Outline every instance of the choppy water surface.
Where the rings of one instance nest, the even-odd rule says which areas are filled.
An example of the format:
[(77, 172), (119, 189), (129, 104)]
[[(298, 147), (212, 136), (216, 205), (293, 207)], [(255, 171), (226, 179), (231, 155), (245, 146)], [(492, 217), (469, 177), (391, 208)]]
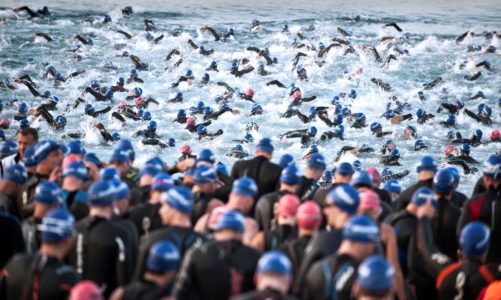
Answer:
[[(189, 143), (196, 152), (205, 147), (212, 147), (221, 161), (231, 164), (233, 159), (224, 156), (235, 145), (232, 139), (244, 137), (246, 124), (252, 120), (260, 124), (259, 132), (254, 134), (255, 141), (264, 136), (274, 137), (277, 158), (284, 153), (292, 153), (299, 160), (305, 150), (297, 141), (279, 141), (277, 136), (288, 130), (308, 127), (296, 118), (286, 119), (280, 117), (290, 103), (289, 90), (265, 85), (269, 80), (277, 79), (287, 85), (294, 83), (300, 87), (304, 96), (317, 95), (317, 100), (300, 106), (300, 110), (306, 114), (311, 106), (331, 105), (332, 96), (355, 89), (358, 95), (356, 99), (341, 99), (341, 104), (349, 106), (352, 112), (365, 112), (368, 124), (379, 120), (385, 130), (393, 130), (395, 139), (402, 156), (402, 167), (393, 167), (394, 173), (409, 168), (412, 174), (403, 180), (404, 186), (415, 180), (414, 167), (421, 154), (413, 151), (414, 141), (402, 139), (402, 131), (407, 125), (417, 125), (418, 137), (431, 147), (426, 150), (442, 162), (447, 130), (437, 123), (448, 118), (444, 112), (425, 125), (416, 124), (416, 119), (393, 125), (380, 117), (392, 95), (412, 106), (407, 113), (415, 113), (418, 107), (434, 114), (439, 102), (462, 99), (473, 112), (482, 101), (493, 108), (494, 127), (487, 127), (462, 114), (458, 116), (457, 130), (467, 137), (476, 129), (482, 129), (486, 138), (495, 127), (499, 127), (500, 115), (498, 100), (501, 96), (500, 53), (467, 52), (468, 45), (486, 47), (491, 46), (500, 47), (499, 38), (487, 39), (480, 33), (487, 31), (501, 32), (501, 5), (495, 1), (484, 1), (473, 5), (466, 1), (453, 3), (449, 1), (415, 2), (411, 5), (394, 1), (363, 2), (359, 1), (334, 2), (326, 1), (209, 1), (202, 4), (190, 1), (181, 1), (121, 2), (80, 1), (76, 4), (71, 1), (51, 2), (49, 8), (53, 13), (49, 18), (28, 20), (25, 16), (13, 14), (10, 10), (0, 10), (0, 17), (7, 19), (7, 24), (0, 25), (0, 80), (13, 79), (28, 73), (36, 82), (40, 91), (49, 90), (63, 100), (58, 105), (58, 114), (64, 114), (69, 122), (64, 132), (53, 132), (45, 123), (34, 120), (33, 126), (40, 126), (43, 138), (57, 138), (67, 132), (85, 131), (84, 146), (107, 159), (114, 146), (103, 143), (99, 134), (91, 125), (96, 120), (83, 116), (83, 105), (74, 111), (66, 111), (67, 104), (71, 104), (94, 79), (109, 87), (120, 77), (126, 77), (133, 66), (128, 58), (116, 57), (125, 50), (142, 58), (149, 66), (149, 70), (138, 72), (146, 84), (125, 86), (130, 89), (136, 86), (143, 88), (144, 94), (160, 100), (160, 106), (151, 105), (148, 109), (159, 124), (158, 131), (164, 141), (173, 136), (179, 145)], [(255, 99), (265, 110), (262, 116), (248, 117), (252, 103), (235, 98), (229, 104), (240, 110), (240, 115), (224, 114), (208, 130), (224, 129), (224, 135), (211, 141), (199, 141), (181, 125), (172, 121), (180, 108), (189, 108), (201, 100), (217, 109), (214, 99), (225, 90), (220, 87), (182, 84), (176, 89), (169, 86), (189, 69), (193, 70), (197, 83), (212, 60), (218, 61), (220, 72), (210, 72), (211, 81), (223, 81), (244, 92), (249, 86), (255, 90)], [(306, 37), (305, 43), (317, 47), (320, 42), (329, 45), (333, 38), (342, 38), (336, 27), (342, 27), (352, 35), (347, 38), (356, 51), (344, 56), (342, 49), (332, 49), (325, 58), (323, 66), (319, 68), (314, 51), (292, 48), (291, 44), (299, 31)], [(277, 58), (278, 64), (265, 67), (271, 75), (261, 76), (254, 72), (237, 79), (228, 72), (234, 59), (250, 58), (250, 65), (257, 67), (260, 57), (244, 49), (249, 46), (268, 48), (271, 56)], [(344, 145), (360, 145), (365, 142), (378, 149), (385, 140), (373, 137), (368, 130), (346, 128), (346, 141), (333, 140), (318, 143), (321, 153), (325, 153), (331, 166), (338, 150)], [(382, 36), (395, 36), (398, 48), (409, 52), (383, 69), (368, 51), (360, 50), (356, 45), (374, 45), (384, 60), (392, 52), (391, 43), (379, 42)], [(130, 122), (123, 128), (107, 114), (99, 118), (111, 132), (118, 131), (123, 138), (131, 137), (136, 130), (146, 127), (147, 121)], [(52, 79), (42, 77), (49, 64), (65, 75), (80, 69), (87, 69), (83, 74), (56, 88)], [(138, 139), (135, 143), (143, 158), (158, 154), (168, 161), (177, 159), (179, 148), (162, 149), (142, 145)], [(34, 106), (40, 103), (23, 85), (14, 90), (0, 91), (5, 103), (17, 98)], [(210, 34), (200, 32), (198, 28), (207, 24), (222, 32), (232, 27), (237, 34), (226, 42), (215, 42)], [(489, 61), (493, 71), (481, 70), (482, 76), (472, 83), (462, 78), (475, 72), (473, 61), (461, 70), (458, 65), (469, 59), (476, 62)], [(300, 61), (310, 75), (308, 81), (300, 81), (292, 70), (292, 60), (299, 50), (309, 55)], [(166, 35), (160, 43), (154, 44), (146, 40), (143, 19), (152, 19), (158, 27), (153, 36)], [(78, 52), (83, 59), (78, 61), (70, 50), (76, 47), (75, 34), (93, 37), (93, 47), (82, 46)], [(472, 155), (481, 161), (500, 148), (498, 143), (473, 148)], [(445, 83), (425, 93), (427, 102), (423, 102), (416, 96), (424, 84), (441, 76)], [(173, 61), (165, 62), (165, 55), (175, 48), (183, 53), (184, 62), (177, 68), (171, 68)], [(203, 57), (185, 43), (190, 37), (197, 44), (216, 50), (211, 57)], [(378, 154), (358, 155), (364, 166), (374, 165), (382, 169)], [(477, 176), (462, 176), (461, 190), (469, 193)], [(392, 86), (392, 92), (385, 92), (369, 80), (375, 76)], [(35, 32), (44, 32), (55, 39), (48, 44), (32, 38)], [(467, 30), (478, 34), (457, 45), (454, 38)], [(253, 18), (261, 20), (263, 29), (258, 33), (249, 32), (250, 24)], [(175, 104), (165, 103), (179, 91), (184, 93), (184, 102)], [(120, 9), (131, 4), (136, 12), (132, 17), (122, 17)], [(404, 33), (380, 25), (397, 21)], [(321, 133), (330, 129), (318, 119), (313, 123)], [(347, 75), (362, 67), (364, 73), (350, 81)], [(10, 118), (17, 107), (6, 106), (2, 115)], [(479, 91), (483, 91), (487, 99), (467, 100)], [(109, 14), (114, 21), (107, 25), (100, 24), (105, 14)], [(129, 40), (116, 33), (119, 28), (134, 36)], [(27, 2), (32, 8), (39, 8), (45, 4), (40, 1)], [(99, 109), (105, 103), (95, 103), (91, 95), (85, 98)], [(126, 95), (116, 93), (113, 102), (114, 106)], [(105, 63), (111, 61), (117, 68), (113, 70), (104, 68)], [(290, 33), (281, 33), (282, 24), (289, 24)], [(123, 50), (115, 50), (114, 44), (127, 43)], [(20, 3), (8, 1), (2, 6), (11, 7)], [(8, 133), (13, 134), (18, 126), (14, 123)], [(247, 145), (246, 150), (252, 153), (253, 145)], [(26, 64), (31, 57), (36, 64)], [(349, 156), (342, 159), (352, 160), (356, 158)]]

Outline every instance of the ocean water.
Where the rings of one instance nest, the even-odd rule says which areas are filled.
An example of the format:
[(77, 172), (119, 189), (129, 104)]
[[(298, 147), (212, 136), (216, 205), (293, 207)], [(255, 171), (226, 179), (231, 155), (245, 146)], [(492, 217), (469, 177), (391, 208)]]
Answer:
[[(12, 13), (9, 9), (0, 10), (0, 18), (7, 18), (7, 24), (0, 25), (0, 80), (11, 79), (29, 73), (41, 91), (49, 90), (61, 99), (57, 113), (68, 117), (68, 124), (64, 132), (54, 132), (42, 121), (31, 119), (32, 125), (40, 128), (42, 137), (58, 139), (65, 133), (85, 131), (83, 141), (88, 151), (96, 152), (106, 161), (115, 145), (102, 142), (99, 132), (91, 126), (97, 120), (83, 115), (83, 104), (75, 110), (66, 109), (94, 79), (106, 86), (112, 85), (119, 77), (126, 77), (133, 66), (128, 58), (117, 57), (125, 50), (139, 57), (149, 65), (149, 71), (138, 71), (146, 83), (125, 85), (129, 90), (139, 85), (143, 90), (143, 97), (152, 96), (161, 102), (148, 108), (159, 125), (157, 131), (165, 142), (170, 136), (176, 139), (177, 147), (164, 149), (144, 145), (133, 137), (134, 132), (147, 126), (147, 121), (128, 121), (124, 127), (108, 114), (99, 118), (111, 132), (119, 132), (123, 138), (134, 138), (139, 166), (150, 156), (159, 155), (167, 162), (173, 162), (179, 155), (179, 147), (184, 143), (190, 144), (195, 153), (206, 147), (213, 148), (219, 161), (231, 165), (235, 159), (225, 156), (236, 143), (231, 140), (244, 137), (246, 124), (252, 121), (259, 123), (259, 132), (253, 132), (255, 141), (264, 136), (272, 137), (277, 150), (273, 156), (276, 161), (284, 152), (293, 154), (301, 168), (305, 166), (301, 158), (307, 150), (296, 140), (279, 140), (278, 135), (286, 131), (317, 126), (319, 134), (331, 129), (319, 120), (304, 125), (295, 117), (289, 119), (279, 118), (290, 102), (289, 90), (265, 85), (275, 78), (288, 86), (293, 82), (300, 87), (304, 96), (317, 95), (317, 100), (302, 105), (299, 109), (306, 114), (311, 106), (331, 106), (331, 97), (355, 89), (358, 95), (356, 99), (341, 99), (341, 103), (353, 112), (364, 112), (368, 122), (381, 121), (384, 130), (393, 130), (392, 137), (401, 153), (401, 167), (390, 167), (394, 172), (410, 169), (412, 173), (401, 181), (404, 187), (416, 180), (415, 167), (421, 155), (427, 153), (433, 155), (439, 163), (444, 163), (443, 150), (448, 143), (446, 137), (447, 129), (437, 124), (447, 118), (447, 113), (435, 113), (440, 102), (452, 102), (463, 98), (467, 108), (476, 112), (478, 104), (486, 102), (493, 110), (494, 126), (485, 126), (462, 114), (457, 117), (457, 129), (467, 138), (476, 128), (484, 131), (484, 141), (493, 129), (499, 127), (500, 111), (498, 100), (501, 96), (500, 53), (467, 52), (467, 46), (501, 47), (498, 37), (488, 41), (481, 33), (488, 31), (501, 32), (501, 4), (497, 1), (330, 1), (192, 1), (140, 1), (30, 1), (21, 3), (36, 9), (48, 4), (53, 15), (49, 18), (28, 20), (24, 15)], [(179, 109), (192, 107), (201, 100), (215, 109), (219, 106), (213, 100), (225, 90), (217, 86), (201, 86), (196, 83), (212, 60), (217, 61), (220, 72), (209, 72), (212, 81), (223, 81), (243, 92), (250, 86), (255, 90), (254, 100), (264, 108), (264, 115), (249, 117), (252, 103), (235, 98), (230, 100), (230, 106), (241, 110), (240, 115), (224, 114), (208, 130), (224, 129), (224, 135), (211, 140), (200, 141), (180, 124), (172, 122)], [(346, 141), (333, 140), (317, 143), (332, 169), (337, 151), (344, 145), (357, 146), (366, 143), (377, 149), (386, 141), (372, 136), (368, 127), (362, 130), (349, 128), (351, 121), (344, 120)], [(306, 37), (305, 43), (318, 47), (319, 42), (329, 45), (333, 38), (342, 38), (336, 27), (340, 27), (352, 34), (347, 39), (356, 50), (354, 54), (344, 56), (342, 50), (334, 48), (324, 58), (324, 64), (320, 67), (314, 51), (291, 48), (292, 41), (299, 31)], [(251, 46), (269, 49), (271, 57), (277, 58), (278, 64), (265, 67), (271, 75), (260, 77), (255, 71), (237, 79), (229, 73), (232, 60), (246, 58), (257, 68), (260, 57), (244, 48)], [(394, 126), (380, 117), (392, 96), (411, 105), (407, 113), (414, 114), (414, 119)], [(392, 52), (390, 43), (379, 42), (382, 36), (395, 36), (398, 48), (409, 51), (385, 68), (375, 61), (369, 51), (359, 49), (357, 45), (375, 45), (383, 60)], [(17, 107), (7, 105), (13, 98), (33, 106), (41, 104), (23, 85), (15, 90), (0, 90), (0, 96), (4, 101), (3, 117), (11, 117)], [(63, 76), (84, 68), (85, 73), (56, 88), (52, 79), (42, 78), (48, 65), (54, 66)], [(419, 137), (431, 148), (418, 152), (413, 151), (414, 140), (403, 140), (402, 131), (408, 125), (416, 125)], [(209, 25), (221, 32), (233, 27), (236, 34), (226, 42), (215, 42), (210, 34), (198, 31), (202, 25)], [(143, 19), (153, 19), (157, 28), (153, 35), (165, 34), (165, 38), (155, 45), (145, 39)], [(291, 61), (299, 50), (309, 55), (299, 62), (308, 71), (308, 81), (298, 80)], [(472, 150), (472, 155), (480, 161), (501, 148), (499, 143), (482, 145)], [(78, 52), (82, 60), (75, 59), (72, 51), (78, 43), (71, 37), (76, 34), (93, 37), (93, 47), (82, 46)], [(492, 73), (480, 68), (482, 75), (477, 81), (467, 81), (462, 78), (475, 72), (474, 64), (483, 60), (490, 61)], [(357, 155), (364, 167), (375, 166), (381, 170), (380, 155), (376, 153)], [(441, 76), (445, 83), (424, 93), (428, 101), (422, 102), (417, 95), (423, 85)], [(196, 78), (192, 86), (182, 83), (177, 89), (169, 86), (188, 70), (192, 70)], [(419, 107), (437, 116), (425, 125), (417, 125), (415, 113)], [(216, 51), (209, 57), (201, 56), (185, 43), (190, 38), (197, 44)], [(177, 68), (171, 68), (176, 59), (165, 61), (165, 57), (173, 48), (182, 51), (184, 62)], [(463, 175), (460, 190), (470, 194), (478, 175)], [(392, 92), (385, 92), (369, 80), (375, 76), (392, 86)], [(43, 32), (55, 39), (49, 43), (33, 39), (34, 32)], [(180, 91), (184, 94), (184, 103), (169, 104), (165, 101)], [(466, 31), (474, 31), (477, 35), (457, 44), (455, 38)], [(252, 19), (258, 19), (263, 23), (261, 32), (249, 32)], [(123, 18), (120, 9), (130, 4), (136, 13), (132, 16)], [(85, 99), (100, 109), (110, 103), (95, 102), (92, 96), (86, 94)], [(396, 21), (404, 33), (380, 25)], [(18, 1), (7, 0), (0, 4), (3, 8), (21, 5)], [(130, 33), (134, 37), (129, 41), (116, 32), (119, 28)], [(365, 72), (351, 80), (347, 75), (362, 67)], [(99, 24), (105, 14), (109, 14), (114, 21), (107, 25)], [(112, 104), (116, 106), (127, 95), (116, 93)], [(484, 91), (485, 99), (468, 100), (479, 91)], [(289, 24), (290, 34), (280, 32), (283, 24)], [(113, 70), (104, 68), (105, 63), (110, 61), (117, 67)], [(7, 133), (11, 135), (18, 129), (14, 121)], [(123, 50), (115, 50), (114, 44), (127, 43)], [(458, 67), (465, 60), (471, 60), (463, 70)], [(347, 154), (342, 160), (353, 161), (356, 157)], [(251, 154), (254, 149), (252, 144), (243, 146)], [(30, 58), (34, 59), (34, 64), (27, 63)]]

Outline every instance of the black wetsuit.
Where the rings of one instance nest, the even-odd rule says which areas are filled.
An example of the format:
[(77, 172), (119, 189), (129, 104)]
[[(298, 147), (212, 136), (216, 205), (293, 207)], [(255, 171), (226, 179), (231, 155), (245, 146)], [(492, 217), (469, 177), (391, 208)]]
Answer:
[(159, 212), (161, 205), (160, 203), (154, 204), (148, 202), (146, 203), (141, 203), (132, 207), (128, 211), (128, 219), (133, 222), (137, 229), (140, 237), (141, 236), (161, 227), (162, 227), (162, 221)]
[(146, 268), (146, 262), (150, 249), (156, 242), (165, 240), (170, 241), (178, 247), (181, 257), (184, 257), (185, 253), (193, 246), (200, 246), (204, 240), (203, 236), (195, 232), (191, 228), (187, 228), (174, 226), (164, 227), (151, 232), (147, 236), (146, 234), (143, 241), (142, 241), (137, 262), (134, 277), (136, 281), (142, 278)]
[(303, 176), (302, 177), (301, 184), (299, 189), (297, 193), (297, 195), (301, 201), (304, 201), (312, 199), (315, 194), (320, 187), (320, 186), (317, 181), (317, 180)]
[(302, 145), (305, 146), (310, 144), (314, 138), (315, 137), (310, 136), (308, 132), (308, 129), (298, 129), (300, 130), (295, 130), (289, 131), (281, 135), (279, 135), (279, 138), (300, 138), (301, 142)]
[(501, 209), (501, 188), (495, 189), (491, 188), (484, 192), (485, 193), (478, 194), (464, 204), (459, 222), (457, 228), (458, 232), (467, 224), (472, 221), (481, 221), (490, 227), (491, 233), (490, 246), (487, 257), (486, 262), (493, 263), (501, 263), (501, 239), (498, 238), (501, 233)]
[(442, 253), (444, 253), (455, 261), (457, 258), (458, 241), (456, 235), (456, 229), (461, 213), (460, 209), (450, 201), (449, 201), (441, 197), (438, 200), (438, 207), (432, 221), (432, 226), (434, 234), (434, 241)]
[(42, 223), (42, 219), (31, 217), (23, 221), (22, 226), (22, 230), (25, 243), (26, 247), (26, 254), (32, 254), (37, 252), (41, 244), (41, 232), (36, 228)]
[(171, 295), (169, 289), (165, 288), (163, 289), (153, 282), (144, 279), (142, 280), (133, 282), (123, 288), (123, 295), (121, 300), (125, 300), (148, 299), (146, 300), (161, 299), (167, 297)]
[(312, 235), (304, 235), (306, 236), (298, 237), (286, 242), (281, 246), (279, 250), (283, 251), (289, 258), (291, 262), (293, 273), (296, 276), (299, 271), (300, 265), (303, 260), (304, 256), (305, 250), (312, 238)]
[(208, 206), (210, 201), (214, 198), (215, 198), (214, 195), (209, 194), (201, 192), (195, 192), (193, 196), (194, 202), (194, 206), (192, 212), (191, 218), (192, 224), (196, 224), (197, 220), (201, 218), (207, 211)]
[(107, 101), (112, 99), (112, 95), (111, 97), (104, 94), (102, 94), (96, 91), (89, 87), (88, 86), (85, 90), (86, 94), (87, 92), (89, 93), (93, 96), (94, 96), (96, 101)]
[(435, 246), (433, 242), (433, 236), (429, 218), (423, 218), (419, 223), (417, 229), (418, 242), (421, 246), (422, 256), (427, 267), (428, 272), (436, 281), (436, 286), (438, 293), (438, 299), (444, 300), (453, 299), (477, 299), (479, 293), (493, 281), (501, 279), (500, 265), (494, 264), (483, 264), (482, 262), (470, 259), (467, 257), (461, 261), (456, 262), (439, 251)]
[(128, 284), (131, 280), (134, 263), (132, 255), (134, 251), (132, 248), (137, 247), (130, 238), (129, 233), (123, 226), (114, 221), (98, 217), (89, 217), (79, 221), (76, 227), (77, 235), (76, 244), (68, 256), (68, 261), (74, 266), (83, 279), (88, 279), (92, 280), (99, 286), (103, 287), (103, 295), (108, 298), (116, 287)]
[(267, 289), (253, 291), (246, 293), (240, 295), (235, 298), (235, 300), (264, 300), (262, 299), (271, 300), (293, 300), (298, 299), (294, 297), (289, 295), (284, 295), (279, 292), (279, 291), (269, 288), (265, 288)]
[(245, 176), (247, 176), (255, 180), (258, 187), (258, 194), (256, 198), (268, 193), (275, 191), (281, 174), (282, 168), (278, 165), (269, 161), (265, 156), (258, 156), (251, 159), (238, 161), (233, 166), (231, 172), (231, 176), (235, 179)]
[(209, 241), (205, 243), (200, 247), (194, 248), (187, 253), (185, 257), (180, 271), (178, 274), (178, 280), (175, 291), (176, 299), (182, 300), (187, 299), (227, 299), (238, 294), (254, 290), (254, 276), (255, 270), (260, 254), (257, 250), (243, 245), (240, 241), (234, 240), (224, 242), (216, 241)]
[(35, 253), (31, 255), (23, 254), (17, 255), (6, 265), (5, 270), (0, 277), (0, 299), (59, 299), (64, 300), (68, 298), (71, 289), (80, 279), (74, 269), (66, 265), (60, 260), (56, 258)]
[(427, 179), (429, 180), (419, 181), (415, 184), (409, 187), (402, 192), (397, 199), (396, 207), (396, 211), (400, 211), (406, 208), (409, 203), (410, 203), (413, 193), (417, 190), (422, 187), (427, 187), (431, 189), (433, 184), (433, 179)]
[(272, 221), (274, 218), (274, 206), (278, 201), (280, 197), (287, 194), (291, 194), (290, 192), (283, 190), (285, 191), (278, 191), (265, 194), (260, 197), (256, 203), (254, 213), (255, 219), (258, 225), (259, 230), (265, 230), (271, 227)]
[(294, 285), (292, 290), (294, 295), (299, 297), (303, 294), (309, 272), (314, 263), (326, 257), (335, 253), (338, 249), (341, 243), (343, 235), (342, 234), (342, 230), (334, 230), (328, 231), (319, 232), (316, 236), (312, 238), (305, 250), (303, 259), (299, 266), (299, 270), (295, 277)]
[(281, 247), (285, 243), (289, 241), (294, 240), (298, 236), (297, 228), (289, 225), (279, 225), (274, 228), (269, 228), (264, 230), (264, 251), (276, 250)]
[(105, 114), (111, 110), (111, 107), (109, 106), (101, 110), (89, 112), (85, 112), (85, 114), (90, 116), (94, 117), (94, 118)]
[(307, 300), (332, 299), (347, 300), (351, 299), (351, 293), (352, 287), (355, 282), (357, 276), (358, 262), (352, 257), (346, 254), (334, 254), (314, 264), (308, 273), (302, 299)]
[(27, 218), (32, 215), (33, 211), (33, 201), (35, 193), (35, 189), (39, 184), (48, 180), (48, 176), (43, 175), (39, 174), (35, 174), (29, 179), (28, 179), (22, 187), (18, 194), (17, 204), (18, 210), (21, 214), (21, 218)]
[(0, 193), (0, 211), (3, 212), (7, 213), (15, 217), (19, 220), (21, 220), (21, 217), (19, 212), (18, 211), (17, 206), (16, 199), (9, 198), (5, 193), (1, 192)]
[(0, 269), (4, 267), (7, 262), (17, 253), (24, 252), (25, 248), (21, 226), (19, 222), (14, 216), (10, 215), (6, 212), (0, 211), (0, 240), (2, 247), (0, 247)]

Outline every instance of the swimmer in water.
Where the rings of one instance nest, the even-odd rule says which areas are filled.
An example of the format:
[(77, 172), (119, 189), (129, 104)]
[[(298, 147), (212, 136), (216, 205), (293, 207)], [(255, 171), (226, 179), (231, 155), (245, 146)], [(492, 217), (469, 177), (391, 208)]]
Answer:
[(20, 6), (12, 8), (14, 9), (11, 10), (16, 13), (19, 12), (24, 12), (28, 15), (30, 19), (32, 18), (48, 16), (51, 14), (47, 6), (45, 6), (40, 10), (39, 8), (36, 12), (27, 6)]
[(254, 67), (250, 65), (245, 68), (241, 70), (239, 70), (239, 68), (238, 64), (234, 62), (232, 65), (230, 70), (230, 74), (234, 75), (236, 77), (241, 77), (246, 74), (252, 72), (254, 69)]
[(286, 132), (283, 134), (279, 135), (280, 140), (281, 139), (300, 138), (301, 143), (303, 147), (309, 146), (314, 143), (316, 134), (317, 134), (317, 129), (314, 125), (306, 129), (304, 129), (294, 130)]
[(138, 56), (134, 55), (130, 55), (129, 57), (137, 70), (147, 70), (148, 68), (148, 64), (143, 62), (142, 61)]

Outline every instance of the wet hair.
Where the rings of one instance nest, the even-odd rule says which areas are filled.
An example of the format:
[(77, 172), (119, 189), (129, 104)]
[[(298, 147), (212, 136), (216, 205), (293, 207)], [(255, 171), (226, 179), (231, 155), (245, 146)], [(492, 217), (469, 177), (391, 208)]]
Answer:
[(39, 137), (37, 129), (29, 127), (25, 127), (27, 128), (22, 128), (19, 132), (19, 134), (23, 136), (27, 136), (30, 135), (34, 137), (36, 143), (38, 141)]

